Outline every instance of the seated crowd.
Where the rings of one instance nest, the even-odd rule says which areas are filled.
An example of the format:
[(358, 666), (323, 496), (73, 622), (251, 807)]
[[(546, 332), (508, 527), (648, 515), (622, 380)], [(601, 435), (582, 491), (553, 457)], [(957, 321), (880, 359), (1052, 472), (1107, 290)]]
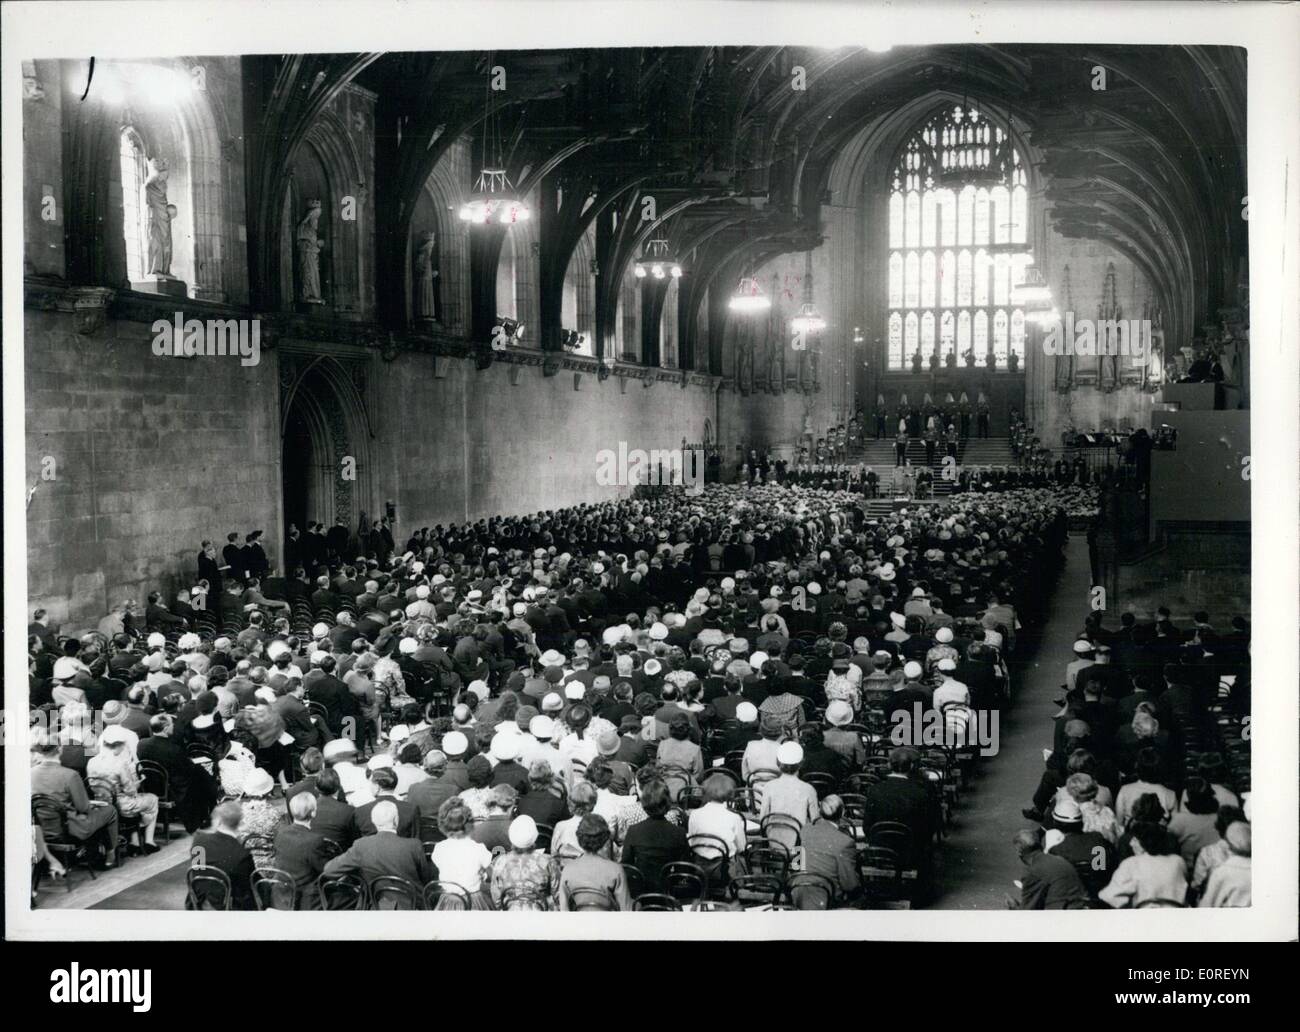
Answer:
[(1204, 611), (1195, 613), (1191, 627), (1178, 627), (1163, 606), (1151, 619), (1125, 612), (1118, 628), (1105, 626), (1102, 612), (1091, 612), (1074, 644), (1042, 777), (1024, 816), (1036, 826), (1017, 835), (1014, 844), (1025, 866), (1018, 906), (1030, 909), (1109, 907), (1238, 907), (1251, 905), (1249, 790), (1250, 633), (1244, 618), (1234, 617), (1231, 631), (1220, 634)]
[[(194, 835), (188, 906), (672, 909), (684, 906), (816, 908), (924, 903), (937, 889), (945, 824), (977, 762), (974, 715), (1010, 700), (1006, 657), (1038, 615), (1066, 539), (1066, 514), (1049, 489), (1019, 489), (867, 518), (852, 494), (771, 485), (632, 499), (433, 529), (388, 562), (314, 563), (281, 588), (247, 581), (209, 621), (167, 622), (68, 639), (31, 628), (34, 860), (39, 869), (113, 865), (132, 849), (153, 850), (156, 825), (175, 819)], [(939, 739), (920, 732), (937, 721)]]

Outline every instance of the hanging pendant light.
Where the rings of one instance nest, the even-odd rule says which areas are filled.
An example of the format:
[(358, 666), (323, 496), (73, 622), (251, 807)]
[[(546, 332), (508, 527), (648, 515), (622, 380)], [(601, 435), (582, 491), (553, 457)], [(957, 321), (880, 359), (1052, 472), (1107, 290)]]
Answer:
[(729, 308), (733, 311), (744, 313), (754, 313), (770, 309), (771, 301), (762, 291), (756, 279), (750, 276), (740, 278), (737, 289), (729, 300)]
[(815, 307), (813, 296), (813, 278), (811, 258), (811, 250), (805, 253), (805, 269), (803, 281), (803, 301), (798, 314), (791, 319), (791, 329), (801, 334), (819, 333), (825, 329), (827, 324)]
[[(498, 113), (492, 109), (490, 84), (485, 98), (483, 157), (485, 164), (479, 174), (474, 192), (470, 199), (460, 206), (458, 213), (460, 219), (473, 225), (486, 225), (491, 224), (510, 225), (529, 220), (532, 214), (530, 208), (514, 188), (506, 171)], [(489, 50), (487, 61), (488, 68), (493, 67), (492, 54)]]
[(1018, 306), (1031, 306), (1038, 307), (1042, 302), (1051, 302), (1051, 291), (1041, 271), (1035, 266), (1027, 265), (1025, 280), (1012, 286), (1012, 304)]
[(661, 280), (670, 277), (674, 279), (680, 278), (683, 273), (682, 265), (670, 256), (668, 241), (663, 238), (657, 238), (647, 242), (645, 253), (634, 265), (634, 275), (640, 280), (648, 277)]

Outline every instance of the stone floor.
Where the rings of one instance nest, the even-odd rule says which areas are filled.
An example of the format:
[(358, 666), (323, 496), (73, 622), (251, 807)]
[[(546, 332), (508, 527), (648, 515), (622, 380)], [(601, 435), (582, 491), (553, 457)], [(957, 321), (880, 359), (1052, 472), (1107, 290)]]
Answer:
[[(1002, 910), (1020, 872), (1010, 838), (1027, 824), (1020, 812), (1028, 803), (1043, 767), (1042, 749), (1051, 743), (1051, 723), (1072, 644), (1086, 609), (1090, 583), (1087, 544), (1083, 536), (1072, 536), (1067, 545), (1067, 563), (1053, 590), (1046, 621), (1036, 634), (1022, 635), (1012, 669), (1016, 693), (1014, 707), (1000, 719), (998, 755), (985, 759), (979, 777), (963, 796), (944, 846), (940, 891), (928, 909)], [(52, 909), (183, 910), (189, 835), (175, 837), (154, 857), (133, 859), (119, 870), (102, 874), (94, 881), (78, 872), (72, 893), (47, 878), (42, 885), (39, 906)]]

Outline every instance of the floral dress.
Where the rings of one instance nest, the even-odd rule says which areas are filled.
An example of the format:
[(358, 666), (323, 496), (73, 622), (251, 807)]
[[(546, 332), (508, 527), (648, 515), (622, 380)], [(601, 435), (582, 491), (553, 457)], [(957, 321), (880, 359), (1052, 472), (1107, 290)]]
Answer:
[(246, 798), (241, 801), (242, 815), (237, 831), (238, 838), (243, 843), (251, 835), (265, 836), (271, 844), (270, 848), (251, 848), (256, 868), (274, 866), (274, 839), (285, 815), (285, 810), (282, 801), (273, 801), (267, 798)]
[(497, 908), (513, 911), (536, 911), (553, 909), (559, 882), (558, 864), (543, 852), (535, 850), (526, 853), (514, 851), (502, 855), (495, 860), (492, 870), (490, 891), (493, 902)]

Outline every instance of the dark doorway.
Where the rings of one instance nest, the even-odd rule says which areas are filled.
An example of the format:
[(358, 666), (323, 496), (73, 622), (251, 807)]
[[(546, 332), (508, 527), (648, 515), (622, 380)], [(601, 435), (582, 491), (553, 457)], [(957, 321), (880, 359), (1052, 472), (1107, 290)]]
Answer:
[(296, 404), (290, 413), (283, 442), (282, 461), (282, 484), (285, 528), (291, 524), (297, 527), (300, 533), (305, 533), (308, 521), (318, 519), (314, 502), (311, 497), (312, 481), (311, 471), (318, 460), (314, 453), (312, 435), (300, 407)]

